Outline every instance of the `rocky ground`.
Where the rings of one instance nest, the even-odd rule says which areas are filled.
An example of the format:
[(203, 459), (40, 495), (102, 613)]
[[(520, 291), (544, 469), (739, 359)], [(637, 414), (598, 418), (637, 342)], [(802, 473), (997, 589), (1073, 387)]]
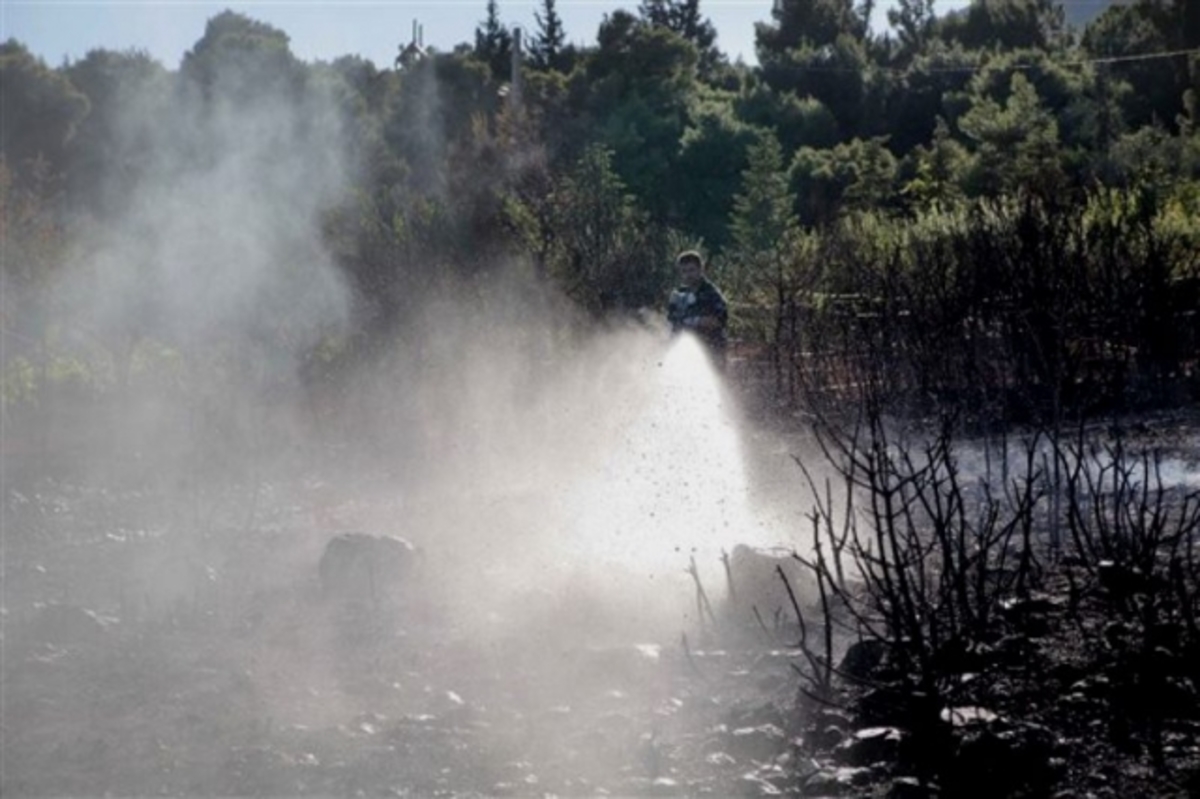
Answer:
[[(795, 677), (786, 642), (758, 632), (752, 642), (727, 647), (710, 625), (661, 641), (571, 629), (553, 612), (508, 632), (480, 636), (478, 626), (455, 623), (445, 613), (413, 612), (412, 606), (340, 602), (323, 596), (315, 576), (320, 547), (285, 544), (309, 537), (289, 507), (262, 512), (253, 529), (213, 529), (183, 552), (163, 544), (164, 532), (137, 529), (128, 522), (130, 508), (150, 501), (142, 492), (103, 491), (53, 483), (9, 497), (5, 529), (0, 795), (56, 795), (384, 795), (407, 796), (538, 795), (751, 795), (788, 790), (797, 750), (791, 739)], [(137, 582), (146, 572), (169, 578)]]
[[(1195, 619), (1200, 593), (1194, 548), (1198, 534), (1196, 424), (1194, 418), (1177, 416), (1141, 419), (1134, 427), (1085, 430), (1095, 460), (1088, 465), (1099, 479), (1082, 487), (1078, 516), (1060, 529), (1062, 549), (1050, 548), (1045, 528), (1036, 527), (1028, 583), (985, 589), (987, 623), (937, 648), (908, 638), (898, 642), (870, 639), (853, 645), (840, 662), (824, 702), (798, 702), (791, 737), (816, 772), (801, 781), (803, 795), (1027, 797), (1200, 797), (1200, 639)], [(906, 670), (897, 664), (898, 650), (928, 658)], [(1120, 452), (1130, 466), (1114, 468), (1113, 454)]]
[(1046, 591), (1009, 603), (995, 627), (993, 640), (957, 652), (957, 663), (946, 665), (947, 682), (939, 687), (940, 698), (924, 694), (901, 675), (889, 673), (885, 661), (844, 665), (850, 679), (841, 679), (831, 707), (806, 706), (799, 714), (806, 719), (795, 739), (820, 768), (804, 785), (804, 795), (1030, 797), (1200, 796), (1200, 721), (1191, 655), (1164, 645), (1153, 650), (1157, 661), (1147, 671), (1131, 661), (1141, 656), (1136, 625), (1110, 618), (1107, 601), (1088, 590), (1073, 607), (1068, 580), (1054, 578)]
[[(1200, 657), (1183, 608), (1144, 574), (1048, 558), (1033, 590), (997, 597), (989, 632), (946, 654), (933, 692), (897, 670), (885, 642), (853, 643), (838, 629), (836, 675), (826, 695), (814, 698), (811, 661), (796, 647), (800, 632), (786, 616), (755, 622), (710, 622), (652, 640), (595, 630), (550, 612), (517, 629), (488, 636), (443, 614), (327, 601), (315, 579), (323, 539), (308, 514), (289, 505), (282, 490), (256, 489), (253, 519), (212, 521), (183, 550), (163, 543), (171, 528), (141, 522), (160, 499), (140, 490), (98, 490), (58, 482), (9, 491), (5, 501), (0, 795), (53, 795), (732, 796), (1160, 797), (1200, 795)], [(820, 621), (809, 606), (810, 640)], [(1191, 488), (1172, 495), (1178, 508)]]
[(414, 652), (411, 639), (374, 636), (370, 642), (342, 643), (346, 664), (324, 663), (327, 673), (314, 677), (314, 663), (329, 658), (324, 644), (297, 639), (265, 645), (249, 636), (233, 640), (201, 631), (170, 630), (130, 637), (81, 612), (69, 623), (72, 634), (6, 657), (4, 795), (351, 795), (446, 796), (575, 794), (654, 795), (769, 793), (787, 778), (777, 759), (791, 748), (787, 740), (788, 655), (784, 652), (693, 651), (689, 660), (680, 647), (630, 646), (591, 650), (533, 649), (525, 641), (497, 645), (484, 654), (466, 642), (426, 643)]

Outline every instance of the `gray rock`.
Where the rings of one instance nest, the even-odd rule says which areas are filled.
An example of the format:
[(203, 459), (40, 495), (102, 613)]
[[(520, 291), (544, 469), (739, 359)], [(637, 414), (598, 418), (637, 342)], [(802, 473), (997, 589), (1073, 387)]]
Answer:
[(868, 766), (878, 763), (892, 763), (898, 759), (900, 747), (906, 735), (903, 731), (895, 727), (872, 727), (858, 730), (839, 745), (835, 754), (838, 761), (853, 766)]
[(375, 604), (400, 597), (414, 577), (418, 555), (416, 548), (411, 542), (396, 536), (382, 536), (358, 532), (336, 534), (327, 544), (318, 565), (318, 572), (323, 595), (326, 599), (359, 602)]
[(782, 786), (786, 781), (786, 776), (780, 773), (765, 773), (760, 771), (744, 774), (741, 778), (741, 793), (745, 796), (780, 796), (784, 794)]
[(874, 639), (856, 641), (849, 646), (838, 667), (839, 671), (847, 677), (860, 680), (871, 678), (885, 662), (889, 648), (886, 642)]
[(739, 622), (754, 622), (753, 610), (757, 609), (758, 614), (768, 625), (779, 613), (787, 622), (795, 622), (795, 614), (788, 592), (789, 586), (801, 605), (811, 604), (815, 583), (810, 572), (794, 556), (792, 550), (777, 548), (757, 548), (738, 543), (732, 551), (727, 561), (729, 586), (728, 604)]
[(816, 751), (826, 751), (839, 746), (845, 741), (848, 735), (848, 728), (835, 723), (830, 723), (822, 726), (808, 736), (808, 741)]
[(763, 761), (771, 760), (785, 750), (786, 734), (781, 728), (773, 724), (764, 724), (759, 726), (738, 728), (726, 733), (723, 742), (726, 749), (740, 759)]
[(874, 776), (873, 770), (869, 768), (858, 767), (825, 768), (809, 777), (804, 786), (804, 796), (837, 796), (849, 794), (856, 788), (869, 784)]
[(903, 776), (894, 779), (886, 795), (888, 799), (931, 799), (940, 795), (935, 787), (921, 784), (920, 780), (915, 777)]
[(958, 707), (950, 707), (943, 709), (940, 716), (941, 720), (957, 728), (980, 724), (989, 724), (997, 721), (1001, 718), (992, 711), (982, 707), (974, 706), (960, 706)]

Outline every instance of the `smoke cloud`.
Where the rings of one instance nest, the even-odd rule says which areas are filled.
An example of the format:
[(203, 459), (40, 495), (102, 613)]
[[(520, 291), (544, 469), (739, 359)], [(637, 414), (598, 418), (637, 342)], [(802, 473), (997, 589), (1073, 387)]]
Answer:
[[(25, 595), (73, 602), (134, 624), (162, 622), (189, 608), (230, 633), (228, 658), (237, 660), (242, 635), (255, 640), (253, 694), (274, 716), (306, 724), (338, 724), (356, 705), (343, 696), (281, 696), (279, 678), (257, 679), (267, 663), (297, 686), (349, 682), (385, 663), (393, 680), (423, 648), (467, 647), (466, 670), (517, 667), (484, 658), (551, 644), (563, 650), (669, 639), (699, 623), (691, 563), (714, 602), (725, 593), (719, 555), (737, 544), (785, 545), (789, 535), (754, 506), (737, 409), (695, 340), (671, 338), (660, 322), (636, 320), (599, 331), (580, 322), (568, 302), (518, 264), (482, 264), (471, 281), (444, 280), (417, 297), (389, 340), (316, 382), (307, 370), (361, 329), (352, 292), (328, 247), (326, 217), (352, 195), (361, 173), (337, 102), (318, 89), (245, 101), (218, 80), (209, 94), (182, 91), (170, 101), (170, 118), (147, 119), (133, 97), (124, 118), (144, 146), (134, 185), (98, 218), (72, 220), (70, 258), (48, 294), (56, 328), (93, 372), (108, 372), (106, 399), (58, 403), (49, 448), (69, 452), (72, 478), (103, 507), (119, 489), (119, 513), (98, 514), (71, 534), (93, 540), (92, 561), (7, 585), (5, 602), (16, 607)], [(401, 616), (361, 621), (322, 601), (316, 573), (323, 546), (345, 529), (406, 537), (423, 552), (410, 606)], [(587, 690), (565, 671), (554, 690)], [(422, 665), (429, 680), (454, 666)]]
[(351, 184), (352, 165), (331, 100), (315, 95), (296, 107), (278, 98), (250, 105), (177, 101), (177, 117), (155, 128), (135, 191), (101, 223), (79, 220), (75, 256), (60, 288), (70, 316), (81, 325), (110, 336), (154, 334), (188, 351), (228, 341), (272, 348), (274, 352), (293, 356), (308, 349), (321, 334), (347, 324), (348, 297), (321, 239), (321, 216), (341, 200)]

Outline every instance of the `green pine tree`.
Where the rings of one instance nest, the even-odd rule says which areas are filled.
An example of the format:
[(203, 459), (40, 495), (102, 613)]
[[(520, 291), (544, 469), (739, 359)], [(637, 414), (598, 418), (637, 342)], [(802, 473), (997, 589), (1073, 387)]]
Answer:
[(479, 60), (488, 65), (494, 77), (500, 79), (506, 77), (511, 69), (512, 35), (500, 21), (497, 0), (488, 0), (486, 20), (476, 29), (474, 54)]
[(533, 63), (538, 69), (561, 69), (562, 54), (565, 42), (565, 34), (561, 19), (556, 11), (555, 0), (542, 0), (542, 12), (534, 12), (538, 30), (530, 46)]

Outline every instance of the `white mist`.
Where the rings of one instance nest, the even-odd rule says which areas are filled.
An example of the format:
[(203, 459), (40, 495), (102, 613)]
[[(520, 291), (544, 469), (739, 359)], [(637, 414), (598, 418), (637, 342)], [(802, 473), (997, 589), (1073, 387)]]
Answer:
[(727, 392), (699, 342), (686, 335), (657, 351), (644, 352), (634, 372), (641, 385), (615, 393), (613, 413), (623, 421), (610, 426), (605, 437), (588, 456), (593, 466), (579, 475), (563, 494), (558, 518), (563, 525), (564, 546), (558, 549), (560, 568), (601, 578), (612, 588), (617, 603), (631, 602), (649, 614), (653, 607), (667, 612), (661, 622), (684, 621), (695, 613), (695, 586), (687, 572), (693, 557), (705, 589), (714, 601), (725, 593), (721, 554), (739, 543), (757, 544), (761, 529), (749, 507), (746, 471), (736, 416)]

